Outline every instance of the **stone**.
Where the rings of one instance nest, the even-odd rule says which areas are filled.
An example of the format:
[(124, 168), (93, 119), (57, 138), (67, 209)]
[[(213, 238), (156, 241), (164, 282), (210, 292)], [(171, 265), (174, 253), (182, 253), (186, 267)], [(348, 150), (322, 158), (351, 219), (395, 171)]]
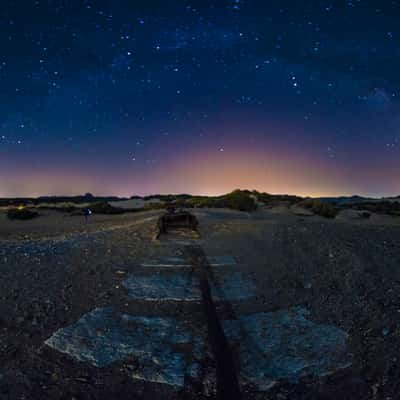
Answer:
[(224, 273), (220, 272), (212, 274), (210, 281), (210, 285), (213, 298), (217, 301), (239, 301), (248, 300), (256, 297), (256, 288), (254, 282), (247, 276), (243, 273), (238, 271), (233, 272), (226, 272)]
[(129, 370), (132, 378), (182, 387), (185, 381), (185, 375), (195, 377), (198, 373), (198, 364), (188, 361), (189, 357), (182, 351), (182, 345), (193, 347), (195, 341), (197, 346), (205, 346), (201, 336), (196, 336), (181, 322), (173, 318), (134, 316), (121, 313), (110, 307), (105, 308), (97, 308), (81, 317), (76, 323), (56, 331), (45, 343), (52, 348), (69, 355), (77, 361), (84, 362), (100, 368), (109, 366), (116, 362), (133, 360), (134, 369)]
[(264, 313), (258, 313), (239, 317), (239, 320), (229, 320), (223, 321), (223, 327), (226, 335), (233, 349), (238, 349), (240, 361), (240, 377), (242, 382), (263, 391), (268, 390), (281, 380), (285, 380), (296, 384), (304, 375), (323, 376), (331, 374), (338, 370), (349, 367), (351, 363), (351, 356), (347, 351), (346, 342), (348, 334), (335, 326), (315, 323), (307, 319), (308, 311), (302, 307), (295, 307), (290, 309)]
[[(153, 260), (147, 260), (141, 264), (142, 267), (146, 267), (165, 268), (193, 268), (189, 260), (183, 257), (171, 256), (163, 257), (159, 259)], [(226, 255), (221, 256), (208, 256), (206, 257), (208, 264), (212, 267), (216, 267), (231, 266), (236, 265), (236, 261), (233, 256)]]
[[(201, 301), (201, 295), (198, 279), (196, 273), (187, 271), (173, 272), (168, 270), (168, 273), (162, 273), (150, 275), (131, 275), (121, 283), (128, 291), (130, 298), (151, 301)], [(256, 289), (252, 280), (240, 272), (235, 272), (213, 273), (209, 282), (212, 294), (215, 301), (236, 301), (247, 300), (256, 296)]]
[(139, 275), (130, 275), (122, 284), (127, 290), (128, 288), (129, 297), (133, 299), (139, 299), (151, 301), (197, 301), (201, 300), (201, 293), (200, 293), (198, 280), (194, 273), (187, 272), (175, 273), (170, 272), (167, 274)]

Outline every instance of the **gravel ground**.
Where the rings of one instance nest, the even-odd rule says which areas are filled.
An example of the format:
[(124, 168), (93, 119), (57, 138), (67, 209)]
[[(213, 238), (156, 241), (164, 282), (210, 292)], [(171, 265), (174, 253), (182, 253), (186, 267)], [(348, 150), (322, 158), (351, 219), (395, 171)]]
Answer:
[[(32, 221), (10, 223), (0, 217), (0, 393), (1, 399), (174, 399), (201, 399), (207, 392), (204, 386), (186, 385), (182, 392), (166, 385), (134, 380), (129, 375), (130, 364), (126, 359), (101, 369), (77, 361), (43, 344), (56, 330), (74, 323), (83, 315), (98, 307), (113, 306), (125, 313), (136, 315), (173, 317), (191, 323), (199, 332), (206, 326), (200, 303), (129, 301), (122, 283), (129, 274), (139, 273), (141, 261), (164, 256), (184, 256), (185, 239), (153, 241), (152, 237), (158, 212), (139, 213), (110, 217), (97, 217), (84, 224), (80, 218), (64, 217), (48, 212), (45, 216)], [(399, 219), (374, 217), (366, 221), (295, 216), (289, 213), (276, 213), (266, 210), (251, 215), (225, 210), (202, 210), (196, 212), (200, 222), (201, 238), (195, 241), (210, 256), (230, 255), (236, 258), (239, 269), (256, 283), (256, 296), (252, 300), (219, 305), (218, 312), (222, 319), (259, 312), (270, 312), (297, 306), (306, 307), (313, 322), (332, 325), (347, 332), (349, 352), (352, 356), (352, 366), (323, 377), (307, 375), (295, 383), (282, 380), (267, 392), (257, 393), (243, 387), (243, 398), (253, 399), (396, 399), (400, 390), (400, 373), (398, 357), (400, 349), (400, 224)], [(207, 354), (204, 363), (214, 364), (211, 356)]]

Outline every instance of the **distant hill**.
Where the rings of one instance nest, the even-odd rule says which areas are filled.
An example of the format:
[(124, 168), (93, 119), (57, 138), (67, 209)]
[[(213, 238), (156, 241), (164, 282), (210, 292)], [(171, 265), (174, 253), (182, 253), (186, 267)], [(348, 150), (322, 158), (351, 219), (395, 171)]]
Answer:
[(110, 202), (108, 201), (126, 200), (125, 198), (121, 198), (114, 196), (94, 196), (90, 194), (84, 194), (86, 195), (70, 196), (42, 196), (35, 198), (28, 198), (30, 197), (22, 198), (6, 198), (0, 199), (0, 206), (16, 206), (21, 204), (30, 205), (46, 204), (47, 203), (51, 204), (64, 203), (76, 203), (74, 204), (93, 202)]
[[(198, 200), (206, 201), (207, 200), (220, 200), (229, 195), (219, 196), (199, 196), (187, 194), (173, 194), (163, 195), (159, 194), (144, 196), (132, 196), (129, 198), (123, 198), (115, 196), (95, 196), (89, 193), (83, 195), (71, 196), (41, 196), (37, 198), (0, 198), (0, 207), (9, 206), (17, 206), (22, 204), (35, 206), (41, 204), (74, 203), (72, 204), (102, 202), (113, 202), (133, 200), (140, 202), (148, 202), (152, 200), (156, 200), (167, 203), (171, 202), (184, 203), (196, 202)], [(365, 203), (386, 202), (400, 202), (400, 195), (386, 198), (374, 198), (355, 195), (353, 196), (322, 197), (316, 198), (323, 202), (328, 202), (340, 207)], [(257, 191), (237, 190), (231, 193), (241, 193), (247, 196), (256, 197), (258, 201), (268, 205), (272, 205), (276, 203), (287, 203), (291, 205), (302, 201), (304, 198), (298, 196), (263, 193)]]
[(327, 202), (334, 203), (338, 205), (342, 205), (358, 203), (365, 202), (375, 201), (377, 199), (355, 195), (351, 196), (347, 196), (331, 197), (320, 197), (319, 200)]

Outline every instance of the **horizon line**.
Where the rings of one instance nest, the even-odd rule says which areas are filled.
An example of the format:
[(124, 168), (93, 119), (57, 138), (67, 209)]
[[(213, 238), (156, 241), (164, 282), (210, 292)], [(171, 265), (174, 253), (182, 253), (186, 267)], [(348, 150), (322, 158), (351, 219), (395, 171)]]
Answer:
[(387, 195), (343, 193), (344, 194), (314, 194), (316, 195), (308, 194), (278, 193), (267, 192), (254, 189), (235, 189), (229, 192), (210, 194), (206, 194), (178, 192), (174, 193), (173, 192), (163, 193), (134, 194), (130, 195), (106, 194), (96, 194), (89, 192), (82, 194), (52, 194), (21, 196), (0, 196), (0, 200), (27, 199), (54, 198), (60, 198), (89, 197), (89, 195), (95, 198), (107, 198), (114, 197), (120, 199), (130, 199), (134, 197), (145, 198), (143, 197), (160, 196), (175, 196), (186, 195), (194, 197), (196, 196), (209, 197), (215, 197), (222, 196), (237, 190), (253, 192), (264, 193), (274, 196), (295, 196), (305, 198), (337, 198), (344, 197), (348, 198), (355, 197), (359, 197), (375, 199), (379, 199), (396, 198), (400, 197), (400, 194)]

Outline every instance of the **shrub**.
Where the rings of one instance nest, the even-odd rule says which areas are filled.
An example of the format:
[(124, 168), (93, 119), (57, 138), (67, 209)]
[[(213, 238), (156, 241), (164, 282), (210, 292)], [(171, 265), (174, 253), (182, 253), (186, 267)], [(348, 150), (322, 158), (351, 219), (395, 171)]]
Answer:
[(231, 208), (236, 210), (249, 212), (253, 211), (257, 208), (256, 204), (254, 200), (251, 196), (251, 193), (247, 191), (236, 190), (232, 192), (219, 198), (217, 202), (221, 200), (221, 206)]
[(369, 219), (371, 216), (371, 214), (369, 212), (365, 211), (361, 211), (359, 214), (360, 217), (365, 219)]
[(75, 206), (71, 205), (65, 205), (67, 206), (57, 207), (55, 209), (56, 211), (61, 212), (71, 213), (76, 211), (80, 209), (79, 208)]
[(12, 220), (29, 220), (35, 218), (39, 216), (39, 212), (30, 209), (24, 208), (16, 208), (14, 209), (9, 209), (7, 212), (7, 217)]
[(85, 214), (85, 209), (83, 208), (76, 208), (76, 209), (71, 211), (70, 214), (70, 216), (84, 216)]
[(134, 211), (154, 210), (165, 209), (167, 205), (165, 204), (167, 203), (159, 202), (161, 203), (155, 202), (151, 203), (149, 203), (145, 204), (144, 208), (133, 210)]
[(108, 202), (98, 202), (91, 204), (88, 208), (95, 214), (121, 214), (125, 211), (121, 208), (111, 206)]
[(300, 203), (300, 205), (307, 209), (312, 211), (315, 214), (328, 218), (333, 218), (337, 215), (338, 211), (338, 210), (335, 206), (330, 203), (321, 201), (322, 200), (314, 199), (307, 199)]
[(278, 205), (282, 203), (282, 202), (286, 203), (290, 206), (294, 204), (298, 203), (303, 200), (301, 197), (293, 195), (274, 195), (267, 193), (261, 193), (254, 191), (253, 193), (257, 198), (257, 200), (264, 203), (265, 205), (270, 206)]
[(190, 202), (186, 200), (182, 199), (178, 199), (172, 202), (168, 203), (168, 205), (170, 205), (176, 208), (186, 208), (190, 207)]
[(252, 193), (248, 191), (237, 190), (225, 195), (216, 197), (198, 196), (194, 196), (188, 199), (179, 202), (179, 207), (196, 208), (228, 208), (247, 212), (254, 211), (257, 207), (255, 202), (252, 197)]
[(185, 205), (185, 207), (192, 208), (212, 208), (217, 207), (217, 203), (215, 198), (211, 197), (197, 196), (195, 196), (190, 199), (186, 200)]
[(353, 204), (352, 208), (359, 210), (365, 210), (373, 213), (390, 215), (395, 216), (400, 216), (400, 202), (382, 201), (377, 201), (375, 202), (365, 202)]

